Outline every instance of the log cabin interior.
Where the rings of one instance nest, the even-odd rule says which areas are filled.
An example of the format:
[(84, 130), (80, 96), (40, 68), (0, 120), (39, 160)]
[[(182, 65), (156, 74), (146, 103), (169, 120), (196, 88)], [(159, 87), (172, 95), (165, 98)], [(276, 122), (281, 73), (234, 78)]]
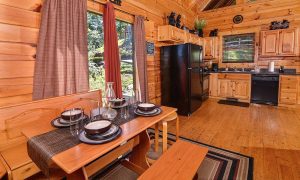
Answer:
[(155, 179), (202, 180), (219, 179), (256, 180), (300, 179), (300, 18), (300, 0), (294, 0), (23, 0), (0, 0), (0, 179), (18, 180), (25, 179)]

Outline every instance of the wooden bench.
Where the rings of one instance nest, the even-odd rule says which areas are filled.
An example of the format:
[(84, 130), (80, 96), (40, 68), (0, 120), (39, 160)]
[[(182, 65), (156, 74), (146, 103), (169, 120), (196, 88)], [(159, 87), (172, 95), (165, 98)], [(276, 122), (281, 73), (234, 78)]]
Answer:
[[(49, 122), (60, 114), (63, 110), (75, 107), (80, 107), (84, 109), (85, 113), (89, 115), (91, 109), (96, 108), (101, 100), (101, 92), (98, 91), (78, 94), (53, 98), (11, 106), (3, 107), (0, 108), (0, 161), (4, 166), (9, 179), (25, 179), (35, 174), (41, 170), (32, 162), (27, 153), (27, 138), (22, 133), (22, 129), (33, 125), (40, 122)], [(0, 178), (2, 173), (0, 164)]]
[(183, 180), (181, 179), (191, 180), (193, 179), (200, 165), (204, 159), (209, 149), (181, 140), (179, 140), (171, 146), (171, 148), (166, 151), (155, 163), (138, 178), (140, 180), (147, 180), (151, 179), (160, 180)]
[(2, 179), (7, 173), (5, 165), (7, 165), (1, 161), (3, 160), (1, 160), (0, 163), (0, 179)]

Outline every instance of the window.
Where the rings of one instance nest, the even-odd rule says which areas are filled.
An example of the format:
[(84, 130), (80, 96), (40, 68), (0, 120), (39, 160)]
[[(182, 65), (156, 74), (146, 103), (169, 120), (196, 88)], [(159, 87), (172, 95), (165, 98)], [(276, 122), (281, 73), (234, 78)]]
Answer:
[(250, 33), (248, 34), (243, 34), (235, 35), (223, 36), (223, 63), (250, 63), (254, 62), (255, 50), (255, 33)]
[[(89, 12), (87, 13), (88, 20), (88, 47), (89, 69), (89, 77), (90, 89), (92, 90), (101, 89), (104, 93), (105, 87), (105, 80), (104, 57), (104, 39), (103, 18), (101, 15)], [(117, 20), (116, 22), (116, 26), (118, 37), (118, 42), (121, 60), (121, 75), (123, 95), (127, 96), (132, 94), (131, 93), (134, 88), (134, 75), (133, 52), (133, 28), (132, 24), (125, 22)]]

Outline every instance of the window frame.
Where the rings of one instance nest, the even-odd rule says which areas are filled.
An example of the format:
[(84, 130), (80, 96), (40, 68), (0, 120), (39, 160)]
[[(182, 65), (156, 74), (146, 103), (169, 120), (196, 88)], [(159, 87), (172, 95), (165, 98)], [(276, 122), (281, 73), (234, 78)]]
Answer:
[[(135, 92), (136, 86), (136, 69), (135, 52), (134, 35), (134, 26), (133, 22), (128, 21), (120, 19), (116, 17), (116, 21), (120, 21), (126, 23), (131, 24), (132, 28), (132, 53), (133, 69), (133, 89)], [(91, 13), (102, 16), (103, 18), (103, 12), (99, 12), (94, 10), (87, 10), (87, 13)], [(120, 60), (120, 67), (121, 65), (121, 55), (119, 52)], [(99, 90), (98, 88), (97, 90)], [(88, 25), (88, 22), (87, 23)], [(88, 60), (89, 62), (89, 59)], [(91, 92), (91, 89), (90, 90)]]
[[(221, 36), (222, 40), (221, 38), (222, 49), (221, 47), (222, 53), (221, 51), (222, 56), (221, 63), (225, 63), (223, 64), (230, 63), (234, 63), (232, 64), (239, 63), (255, 63), (257, 55), (257, 50), (256, 46), (257, 36), (256, 32), (243, 32), (245, 33), (233, 34), (228, 34)], [(225, 55), (224, 43), (225, 39), (224, 38), (231, 36), (244, 36), (246, 35), (252, 35), (253, 37), (253, 55), (252, 53), (253, 57), (253, 60), (249, 61), (241, 61), (241, 59), (240, 59), (237, 61), (227, 61), (229, 60), (224, 61), (224, 53)]]

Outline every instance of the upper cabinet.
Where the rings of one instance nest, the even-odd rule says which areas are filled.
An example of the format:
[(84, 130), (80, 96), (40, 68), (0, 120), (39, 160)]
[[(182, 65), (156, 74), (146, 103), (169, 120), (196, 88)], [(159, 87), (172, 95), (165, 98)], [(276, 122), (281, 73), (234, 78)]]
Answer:
[(186, 41), (184, 42), (189, 43), (190, 43), (198, 45), (203, 46), (204, 42), (203, 38), (201, 38), (198, 36), (194, 34), (188, 33), (187, 33), (186, 37)]
[(169, 25), (164, 25), (166, 26), (159, 26), (158, 29), (158, 41), (167, 42), (184, 43), (186, 39), (186, 32), (183, 30), (173, 26)]
[(298, 43), (299, 45), (298, 33), (298, 29), (286, 29), (282, 30), (278, 30), (262, 31), (261, 34), (261, 55), (264, 56), (299, 56), (299, 48)]
[(173, 26), (169, 25), (165, 25), (163, 26), (159, 26), (158, 29), (158, 41), (162, 42), (171, 43), (188, 43), (204, 46), (204, 38), (200, 38), (200, 37), (194, 34), (189, 33), (183, 30)]
[(287, 29), (289, 30), (284, 30), (279, 32), (279, 54), (284, 55), (291, 56), (295, 55), (298, 55), (299, 48), (298, 45), (298, 30), (296, 29)]
[(204, 59), (217, 59), (219, 56), (219, 51), (218, 44), (219, 46), (218, 37), (205, 37), (204, 40)]

